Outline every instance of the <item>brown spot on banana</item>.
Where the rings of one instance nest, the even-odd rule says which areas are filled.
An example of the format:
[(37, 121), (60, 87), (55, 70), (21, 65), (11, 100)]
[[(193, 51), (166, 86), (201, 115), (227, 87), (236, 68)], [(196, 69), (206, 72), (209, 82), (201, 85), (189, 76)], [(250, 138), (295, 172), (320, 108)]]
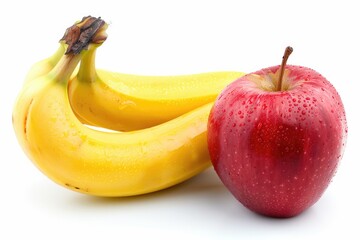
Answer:
[(68, 183), (64, 183), (65, 186), (74, 190), (79, 191), (88, 192), (88, 189), (83, 189), (79, 187), (72, 185)]

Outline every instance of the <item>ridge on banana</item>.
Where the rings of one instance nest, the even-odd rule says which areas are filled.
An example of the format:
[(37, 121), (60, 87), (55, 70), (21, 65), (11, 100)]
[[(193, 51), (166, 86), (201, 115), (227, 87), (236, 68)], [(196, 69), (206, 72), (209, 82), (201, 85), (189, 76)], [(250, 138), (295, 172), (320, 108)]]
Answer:
[(24, 151), (41, 172), (55, 182), (66, 188), (86, 194), (102, 196), (129, 196), (152, 192), (163, 189), (184, 181), (194, 176), (210, 166), (206, 137), (207, 121), (212, 103), (208, 103), (167, 122), (142, 130), (127, 132), (105, 132), (92, 129), (84, 125), (75, 115), (69, 102), (68, 85), (71, 77), (79, 62), (83, 59), (86, 49), (90, 49), (95, 45), (100, 46), (106, 39), (106, 23), (100, 24), (101, 19), (88, 16), (68, 29), (61, 41), (68, 45), (67, 54), (62, 55), (58, 62), (50, 72), (29, 82), (26, 88), (21, 89), (13, 110), (13, 127), (19, 143)]

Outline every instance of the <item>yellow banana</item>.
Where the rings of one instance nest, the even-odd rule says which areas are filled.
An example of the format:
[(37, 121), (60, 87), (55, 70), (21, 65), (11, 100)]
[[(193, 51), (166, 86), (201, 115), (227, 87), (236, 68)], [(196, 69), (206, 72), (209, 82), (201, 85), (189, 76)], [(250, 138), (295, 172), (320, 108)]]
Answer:
[[(19, 142), (25, 152), (38, 168), (47, 176), (55, 182), (72, 190), (88, 194), (102, 196), (127, 196), (148, 193), (169, 187), (188, 179), (210, 166), (206, 140), (206, 130), (208, 117), (212, 103), (207, 104), (170, 121), (151, 128), (129, 132), (105, 132), (96, 130), (83, 125), (76, 117), (72, 110), (68, 96), (68, 82), (72, 73), (83, 56), (86, 45), (80, 47), (72, 42), (87, 42), (82, 38), (87, 37), (92, 40), (89, 46), (90, 50), (97, 47), (92, 43), (100, 43), (105, 40), (104, 33), (106, 25), (101, 25), (101, 19), (91, 18), (86, 18), (78, 24), (68, 30), (64, 37), (68, 47), (67, 52), (49, 73), (30, 82), (27, 88), (23, 88), (14, 107), (13, 116), (13, 126)], [(85, 33), (74, 39), (66, 36), (72, 36), (80, 29)], [(89, 28), (82, 29), (78, 26), (84, 25)]]
[(85, 53), (80, 65), (77, 76), (71, 80), (69, 87), (69, 96), (72, 107), (77, 116), (85, 122), (91, 125), (103, 127), (110, 129), (122, 131), (130, 131), (154, 126), (167, 121), (205, 104), (214, 101), (217, 96), (226, 85), (245, 74), (241, 72), (214, 72), (190, 75), (170, 76), (143, 76), (118, 73), (95, 69), (95, 56), (96, 48), (92, 48)]

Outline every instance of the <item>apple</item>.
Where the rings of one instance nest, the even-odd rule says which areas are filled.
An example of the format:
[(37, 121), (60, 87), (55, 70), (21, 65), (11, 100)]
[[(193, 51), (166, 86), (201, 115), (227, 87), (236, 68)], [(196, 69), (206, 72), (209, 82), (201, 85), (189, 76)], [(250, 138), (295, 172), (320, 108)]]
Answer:
[(257, 213), (273, 217), (291, 217), (299, 214), (317, 202), (328, 186), (337, 169), (338, 164), (343, 155), (347, 134), (347, 123), (343, 104), (339, 95), (333, 85), (320, 74), (312, 69), (300, 66), (286, 65), (287, 60), (292, 51), (292, 47), (287, 47), (284, 54), (282, 64), (278, 66), (269, 67), (244, 76), (227, 86), (218, 96), (210, 113), (208, 123), (208, 147), (213, 166), (220, 179), (239, 202), (249, 209)]

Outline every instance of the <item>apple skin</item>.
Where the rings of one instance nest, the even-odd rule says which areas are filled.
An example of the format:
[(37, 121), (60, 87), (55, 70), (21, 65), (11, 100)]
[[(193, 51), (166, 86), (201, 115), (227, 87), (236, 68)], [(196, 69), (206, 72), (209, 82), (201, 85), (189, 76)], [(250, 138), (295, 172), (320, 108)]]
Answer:
[[(322, 75), (311, 69), (299, 66), (286, 65), (283, 86), (287, 86), (288, 90), (278, 91), (265, 90), (258, 83), (273, 79), (280, 66), (271, 67), (246, 75), (227, 86), (218, 97), (210, 113), (208, 125), (208, 147), (212, 163), (216, 172), (224, 184), (236, 198), (247, 208), (257, 213), (273, 217), (291, 217), (299, 214), (314, 204), (324, 193), (336, 171), (340, 159), (342, 158), (347, 136), (347, 126), (344, 108), (339, 95), (335, 89)], [(256, 82), (254, 78), (260, 80)]]

